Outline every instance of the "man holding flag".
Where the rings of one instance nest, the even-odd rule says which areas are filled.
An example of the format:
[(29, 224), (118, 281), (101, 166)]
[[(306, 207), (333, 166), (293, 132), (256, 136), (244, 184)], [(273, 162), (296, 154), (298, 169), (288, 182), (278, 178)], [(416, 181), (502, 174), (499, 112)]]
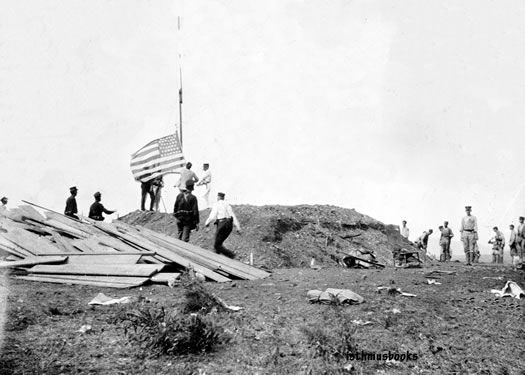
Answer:
[(130, 167), (135, 180), (141, 182), (141, 209), (145, 210), (145, 202), (147, 194), (150, 194), (150, 198), (152, 202), (150, 206), (153, 209), (155, 199), (152, 188), (152, 183), (155, 178), (165, 175), (167, 173), (174, 172), (182, 167), (186, 164), (178, 135), (179, 134), (175, 133), (152, 141), (131, 155)]

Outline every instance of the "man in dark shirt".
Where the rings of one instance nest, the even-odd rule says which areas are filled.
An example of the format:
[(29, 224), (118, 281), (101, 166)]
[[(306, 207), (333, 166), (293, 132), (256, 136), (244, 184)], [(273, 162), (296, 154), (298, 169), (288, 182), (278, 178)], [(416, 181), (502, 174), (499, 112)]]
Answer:
[(64, 214), (67, 216), (74, 218), (78, 220), (80, 218), (76, 215), (78, 212), (76, 198), (76, 197), (78, 190), (76, 186), (74, 186), (70, 188), (70, 190), (71, 196), (67, 198), (66, 203)]
[(101, 199), (101, 193), (97, 191), (94, 195), (95, 201), (90, 207), (89, 214), (89, 218), (90, 218), (97, 221), (103, 221), (104, 219), (102, 213), (111, 214), (115, 213), (117, 211), (115, 210), (109, 210), (105, 209), (103, 205), (100, 203)]
[(178, 238), (186, 242), (189, 242), (190, 232), (194, 229), (198, 231), (199, 227), (199, 211), (197, 198), (192, 193), (194, 186), (194, 182), (190, 180), (186, 182), (185, 188), (177, 197), (174, 206), (174, 215), (177, 222), (178, 234)]

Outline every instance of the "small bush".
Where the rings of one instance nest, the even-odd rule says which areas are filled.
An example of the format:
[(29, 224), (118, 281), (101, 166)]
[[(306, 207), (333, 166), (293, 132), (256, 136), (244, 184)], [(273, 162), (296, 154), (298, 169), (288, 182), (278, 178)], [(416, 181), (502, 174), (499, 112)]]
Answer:
[(138, 308), (131, 310), (122, 310), (114, 321), (123, 324), (125, 334), (132, 343), (138, 344), (147, 356), (172, 355), (199, 354), (213, 351), (219, 346), (229, 341), (229, 337), (225, 334), (224, 329), (213, 322), (211, 318), (200, 316), (196, 314), (186, 315), (176, 312), (168, 314), (163, 307), (141, 304)]
[(193, 313), (198, 312), (206, 314), (213, 310), (220, 311), (226, 310), (220, 300), (207, 290), (203, 282), (195, 278), (192, 278), (185, 274), (181, 278), (182, 284), (185, 289), (185, 304), (183, 310), (184, 313)]

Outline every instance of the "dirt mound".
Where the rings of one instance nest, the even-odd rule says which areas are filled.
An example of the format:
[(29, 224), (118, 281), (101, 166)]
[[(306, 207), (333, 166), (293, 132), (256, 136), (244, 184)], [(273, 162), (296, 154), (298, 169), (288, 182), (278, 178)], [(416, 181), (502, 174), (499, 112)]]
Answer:
[[(256, 266), (269, 268), (305, 267), (310, 265), (310, 261), (314, 257), (316, 264), (333, 265), (345, 255), (356, 251), (373, 252), (378, 262), (392, 265), (392, 252), (396, 249), (404, 248), (414, 250), (413, 245), (401, 236), (397, 226), (384, 224), (368, 216), (361, 214), (354, 210), (331, 206), (310, 205), (292, 206), (261, 206), (239, 205), (233, 207), (243, 230), (242, 236), (233, 232), (224, 245), (234, 251), (240, 261), (248, 261), (250, 252), (254, 253), (254, 262)], [(141, 225), (156, 231), (175, 236), (177, 232), (175, 219), (171, 214), (135, 211), (119, 219), (129, 224)], [(191, 242), (207, 249), (212, 249), (213, 241), (214, 227), (210, 226), (210, 230), (202, 230), (192, 233)], [(201, 225), (209, 215), (209, 210), (201, 211)]]

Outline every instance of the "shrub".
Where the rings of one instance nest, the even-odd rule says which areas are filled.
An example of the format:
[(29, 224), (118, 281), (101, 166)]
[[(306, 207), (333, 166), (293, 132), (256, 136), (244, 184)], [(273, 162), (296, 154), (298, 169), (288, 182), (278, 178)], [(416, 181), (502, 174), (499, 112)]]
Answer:
[(220, 311), (225, 311), (226, 309), (219, 299), (207, 290), (203, 282), (195, 278), (192, 278), (186, 274), (183, 274), (181, 278), (182, 284), (185, 289), (185, 304), (183, 310), (184, 313), (193, 313), (198, 312), (206, 314), (213, 310)]
[(218, 325), (209, 317), (200, 316), (196, 314), (186, 315), (176, 312), (168, 314), (162, 306), (140, 304), (138, 308), (131, 310), (122, 310), (114, 321), (123, 323), (124, 333), (131, 342), (140, 346), (146, 356), (173, 355), (198, 354), (214, 351), (220, 345), (228, 342), (229, 338), (225, 333), (223, 328)]

